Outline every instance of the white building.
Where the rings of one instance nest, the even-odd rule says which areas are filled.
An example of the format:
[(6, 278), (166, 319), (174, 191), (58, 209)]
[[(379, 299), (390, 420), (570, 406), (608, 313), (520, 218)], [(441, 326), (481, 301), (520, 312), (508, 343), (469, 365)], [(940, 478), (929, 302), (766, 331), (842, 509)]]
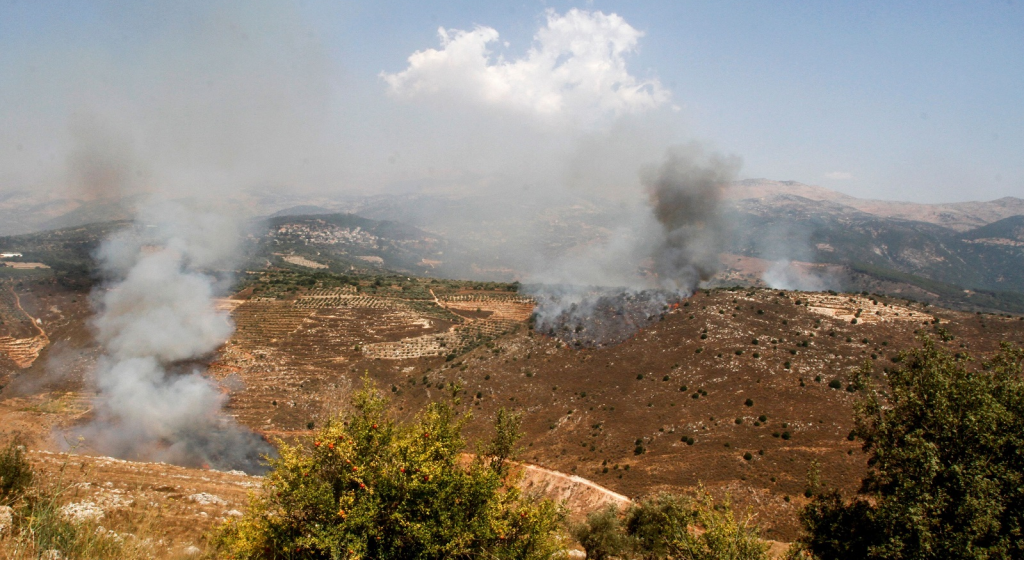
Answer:
[(23, 253), (11, 252), (2, 252), (4, 253), (0, 253), (0, 258), (16, 258), (23, 257)]

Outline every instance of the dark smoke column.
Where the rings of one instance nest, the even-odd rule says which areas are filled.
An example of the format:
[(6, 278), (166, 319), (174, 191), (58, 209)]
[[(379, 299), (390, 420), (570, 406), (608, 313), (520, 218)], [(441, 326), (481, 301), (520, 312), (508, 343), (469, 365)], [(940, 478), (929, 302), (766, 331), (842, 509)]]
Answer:
[(669, 149), (665, 161), (658, 167), (647, 170), (642, 179), (648, 191), (653, 213), (662, 226), (663, 234), (652, 255), (660, 287), (690, 295), (701, 282), (712, 277), (719, 268), (719, 254), (726, 237), (726, 227), (721, 211), (723, 188), (736, 178), (742, 163), (739, 157), (708, 153), (698, 143)]

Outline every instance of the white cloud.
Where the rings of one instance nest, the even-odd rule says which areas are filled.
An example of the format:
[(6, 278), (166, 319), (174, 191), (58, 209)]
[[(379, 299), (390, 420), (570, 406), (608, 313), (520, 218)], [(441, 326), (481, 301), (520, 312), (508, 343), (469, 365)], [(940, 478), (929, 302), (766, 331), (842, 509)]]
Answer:
[(548, 9), (546, 25), (534, 36), (534, 45), (523, 58), (507, 61), (500, 55), (494, 56), (489, 47), (500, 39), (494, 28), (479, 26), (471, 31), (439, 29), (441, 48), (417, 51), (408, 58), (408, 69), (394, 74), (381, 73), (393, 96), (404, 98), (436, 97), (526, 112), (545, 118), (588, 122), (658, 108), (669, 101), (670, 94), (656, 78), (639, 81), (627, 71), (625, 57), (637, 50), (638, 40), (644, 35), (618, 15), (572, 9), (563, 16)]
[(836, 171), (831, 172), (824, 173), (824, 177), (831, 180), (849, 180), (853, 178), (852, 174), (848, 172)]

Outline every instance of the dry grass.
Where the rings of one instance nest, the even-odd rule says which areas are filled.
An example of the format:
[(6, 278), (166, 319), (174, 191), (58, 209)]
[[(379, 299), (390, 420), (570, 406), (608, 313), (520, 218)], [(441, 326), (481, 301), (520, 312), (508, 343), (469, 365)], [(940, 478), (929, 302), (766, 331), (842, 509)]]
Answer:
[(206, 549), (194, 546), (182, 548), (169, 545), (165, 540), (161, 510), (142, 499), (126, 499), (112, 505), (109, 501), (98, 503), (84, 498), (83, 483), (69, 481), (70, 454), (63, 465), (54, 473), (34, 473), (31, 484), (14, 498), (9, 500), (13, 521), (0, 534), (0, 559), (182, 559), (208, 557)]

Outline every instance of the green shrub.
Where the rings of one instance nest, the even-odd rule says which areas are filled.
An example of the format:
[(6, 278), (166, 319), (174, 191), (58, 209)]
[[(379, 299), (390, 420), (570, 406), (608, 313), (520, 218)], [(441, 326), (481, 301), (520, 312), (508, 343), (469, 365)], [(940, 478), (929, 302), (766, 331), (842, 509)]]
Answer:
[(557, 549), (555, 538), (563, 514), (551, 502), (523, 497), (505, 464), (519, 435), (517, 416), (499, 411), (495, 436), (483, 454), (468, 462), (460, 461), (463, 448), (462, 429), (470, 414), (458, 415), (457, 387), (450, 403), (431, 403), (411, 424), (400, 424), (388, 415), (386, 401), (367, 378), (363, 390), (355, 395), (354, 411), (343, 420), (331, 420), (323, 426), (310, 445), (279, 445), (280, 456), (273, 460), (261, 492), (253, 495), (246, 516), (223, 526), (216, 539), (220, 551), (228, 557), (274, 559), (339, 558), (396, 559), (491, 558), (549, 558)]
[(652, 559), (661, 559), (668, 558), (672, 551), (671, 539), (674, 535), (686, 531), (687, 527), (695, 523), (696, 516), (687, 499), (663, 493), (655, 495), (628, 509), (625, 515), (624, 536), (629, 545), (629, 556)]
[(31, 464), (27, 461), (24, 449), (21, 445), (18, 438), (14, 436), (0, 452), (0, 505), (9, 505), (15, 502), (32, 483), (33, 475)]
[(634, 450), (634, 455), (641, 455), (646, 452), (646, 447), (642, 444), (636, 444)]
[(588, 559), (609, 558), (668, 559), (764, 559), (769, 546), (760, 539), (748, 513), (742, 520), (737, 520), (732, 510), (730, 500), (718, 503), (700, 486), (698, 499), (661, 493), (646, 499), (626, 510), (620, 522), (618, 510), (611, 506), (588, 517), (586, 524), (573, 531), (587, 553)]
[[(1004, 343), (1000, 352), (976, 365), (972, 357), (952, 355), (925, 338), (922, 347), (900, 354), (901, 366), (888, 370), (884, 390), (872, 391), (858, 408), (855, 435), (863, 440), (870, 464), (859, 497), (847, 500), (835, 492), (818, 495), (800, 514), (806, 533), (799, 543), (803, 550), (819, 558), (951, 559), (956, 558), (1024, 558), (1024, 498), (1021, 491), (1021, 472), (1024, 468), (1024, 350)], [(867, 365), (854, 377), (859, 381), (871, 376)]]
[(614, 505), (610, 504), (604, 508), (589, 514), (585, 522), (572, 527), (571, 533), (585, 550), (588, 558), (598, 560), (622, 557), (626, 552), (628, 545), (628, 541), (623, 532), (620, 521), (618, 509)]

